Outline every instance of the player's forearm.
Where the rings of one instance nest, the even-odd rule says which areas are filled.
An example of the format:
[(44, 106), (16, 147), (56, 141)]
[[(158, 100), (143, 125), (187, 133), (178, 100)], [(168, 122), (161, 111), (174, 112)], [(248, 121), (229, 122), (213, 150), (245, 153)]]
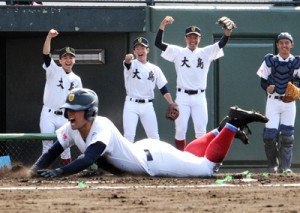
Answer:
[(157, 33), (155, 41), (155, 46), (162, 50), (163, 51), (165, 51), (167, 49), (167, 45), (163, 43), (163, 30), (159, 29), (159, 31)]
[(220, 48), (221, 48), (225, 47), (229, 39), (229, 37), (225, 35), (223, 35), (220, 40), (219, 43), (218, 42)]
[(40, 157), (36, 162), (31, 168), (32, 171), (35, 172), (38, 170), (43, 169), (45, 169), (49, 167), (55, 160), (64, 150), (60, 143), (58, 141), (56, 142), (55, 142), (53, 146), (45, 153), (41, 156)]
[(95, 162), (97, 161), (97, 160), (102, 154), (106, 147), (107, 146), (103, 143), (99, 141), (99, 142), (94, 143), (89, 146), (88, 147), (83, 156), (84, 157), (79, 158), (75, 160), (71, 163), (61, 168), (63, 171), (62, 175), (70, 175), (75, 174), (87, 168)]
[(171, 104), (175, 102), (173, 100), (170, 93), (166, 93), (164, 96), (168, 103)]
[(51, 46), (51, 40), (52, 38), (48, 36), (47, 36), (43, 46), (43, 54), (47, 55), (50, 54)]

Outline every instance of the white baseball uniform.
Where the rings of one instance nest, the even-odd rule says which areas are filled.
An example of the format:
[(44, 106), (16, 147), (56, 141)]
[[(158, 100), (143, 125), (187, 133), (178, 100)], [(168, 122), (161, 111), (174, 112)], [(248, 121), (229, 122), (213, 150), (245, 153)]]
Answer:
[[(188, 152), (182, 152), (169, 144), (155, 139), (146, 139), (132, 143), (122, 136), (118, 129), (116, 127), (107, 117), (97, 116), (93, 123), (90, 131), (86, 139), (83, 140), (78, 130), (72, 130), (70, 123), (66, 124), (56, 131), (59, 142), (65, 150), (75, 144), (83, 154), (91, 144), (101, 141), (107, 146), (101, 155), (111, 164), (122, 171), (139, 175), (162, 176), (183, 177), (189, 177), (212, 176), (216, 164), (203, 157), (198, 157)], [(231, 132), (230, 140), (233, 140), (236, 129)]]
[[(71, 89), (76, 88), (82, 88), (82, 83), (80, 77), (73, 73), (74, 72), (67, 73), (51, 59), (51, 62), (48, 68), (44, 63), (43, 67), (46, 72), (46, 81), (44, 91), (43, 102), (43, 106), (40, 117), (40, 127), (41, 133), (53, 133), (64, 124), (68, 121), (64, 116), (63, 112), (60, 108), (64, 103)], [(43, 140), (43, 154), (53, 145), (53, 140)], [(61, 156), (62, 159), (67, 159), (71, 158), (71, 154), (69, 149), (63, 152)]]
[[(275, 97), (279, 97), (283, 95), (275, 92), (272, 94), (268, 94), (267, 102), (266, 107), (266, 117), (270, 118), (270, 119), (265, 125), (266, 128), (273, 129), (278, 129), (278, 125), (281, 124), (288, 126), (294, 126), (296, 113), (296, 107), (295, 102), (287, 103), (282, 102), (282, 101), (275, 98)], [(265, 61), (264, 60), (257, 72), (258, 76), (265, 79), (267, 81), (271, 73), (271, 67), (267, 66)], [(290, 58), (294, 58), (293, 54), (292, 56), (291, 54), (289, 58), (284, 59), (278, 55), (277, 56), (279, 61), (285, 62), (289, 62)], [(293, 76), (300, 76), (300, 67), (299, 69), (295, 69), (293, 73)]]
[(158, 127), (156, 115), (153, 105), (154, 95), (154, 90), (156, 85), (160, 89), (167, 84), (166, 78), (161, 69), (157, 66), (149, 62), (144, 64), (139, 61), (135, 59), (131, 61), (131, 66), (129, 70), (124, 64), (124, 80), (126, 92), (127, 95), (125, 100), (123, 112), (123, 119), (124, 137), (128, 139), (129, 141), (134, 142), (136, 132), (136, 128), (138, 123), (139, 118), (148, 138), (159, 139)]
[(178, 104), (180, 111), (180, 115), (175, 121), (176, 131), (175, 138), (178, 140), (185, 140), (189, 117), (192, 116), (194, 126), (195, 136), (197, 138), (205, 134), (208, 120), (207, 103), (205, 92), (207, 85), (207, 76), (211, 62), (223, 56), (223, 49), (219, 48), (218, 41), (217, 43), (201, 48), (197, 48), (193, 51), (184, 46), (184, 48), (176, 45), (168, 45), (166, 51), (162, 52), (161, 56), (165, 59), (175, 64), (175, 68), (177, 75), (177, 90), (175, 102)]

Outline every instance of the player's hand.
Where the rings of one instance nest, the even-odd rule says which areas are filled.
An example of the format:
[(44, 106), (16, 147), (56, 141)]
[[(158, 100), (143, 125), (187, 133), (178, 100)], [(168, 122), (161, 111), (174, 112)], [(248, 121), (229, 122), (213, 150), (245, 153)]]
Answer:
[(48, 33), (48, 37), (53, 38), (57, 36), (58, 36), (59, 33), (57, 33), (59, 32), (54, 29), (51, 29)]
[(58, 169), (48, 170), (50, 169), (42, 170), (38, 170), (37, 173), (38, 174), (42, 177), (47, 178), (51, 178), (60, 176), (63, 172), (64, 171), (60, 168), (56, 168)]
[(134, 58), (133, 54), (127, 54), (125, 57), (125, 62), (126, 64), (130, 64), (131, 62)]
[(269, 94), (273, 94), (275, 90), (275, 85), (270, 85), (267, 87), (267, 91)]
[(174, 21), (173, 17), (169, 16), (166, 16), (161, 23), (160, 28), (162, 30), (164, 30), (165, 26), (169, 24), (172, 24)]

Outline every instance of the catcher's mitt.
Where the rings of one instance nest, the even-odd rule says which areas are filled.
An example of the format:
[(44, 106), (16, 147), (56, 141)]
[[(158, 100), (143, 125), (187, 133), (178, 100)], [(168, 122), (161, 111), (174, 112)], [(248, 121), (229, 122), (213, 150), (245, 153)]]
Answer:
[(166, 118), (170, 120), (174, 120), (173, 121), (177, 119), (179, 115), (179, 109), (177, 104), (176, 103), (172, 103), (171, 105), (170, 103), (167, 109)]
[(296, 100), (299, 99), (300, 95), (300, 90), (295, 85), (290, 82), (289, 82), (286, 89), (285, 94), (285, 95), (282, 99), (283, 102), (288, 103)]
[(216, 23), (216, 24), (220, 25), (225, 29), (230, 30), (234, 30), (232, 29), (237, 28), (237, 26), (232, 20), (227, 17), (224, 16), (219, 19), (218, 20)]

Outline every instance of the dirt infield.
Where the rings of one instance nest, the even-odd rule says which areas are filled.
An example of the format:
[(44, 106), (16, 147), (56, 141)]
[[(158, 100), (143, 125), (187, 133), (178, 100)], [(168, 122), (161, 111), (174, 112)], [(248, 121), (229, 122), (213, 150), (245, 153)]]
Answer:
[(52, 179), (34, 178), (30, 178), (26, 176), (26, 171), (22, 169), (17, 171), (4, 172), (0, 173), (0, 200), (1, 212), (94, 212), (193, 212), (261, 212), (286, 212), (293, 213), (300, 212), (300, 174), (294, 174), (289, 175), (279, 174), (238, 174), (228, 173), (218, 174), (214, 177), (210, 178), (173, 178), (151, 177), (119, 176), (115, 176), (107, 173), (102, 174), (81, 173), (77, 175)]

